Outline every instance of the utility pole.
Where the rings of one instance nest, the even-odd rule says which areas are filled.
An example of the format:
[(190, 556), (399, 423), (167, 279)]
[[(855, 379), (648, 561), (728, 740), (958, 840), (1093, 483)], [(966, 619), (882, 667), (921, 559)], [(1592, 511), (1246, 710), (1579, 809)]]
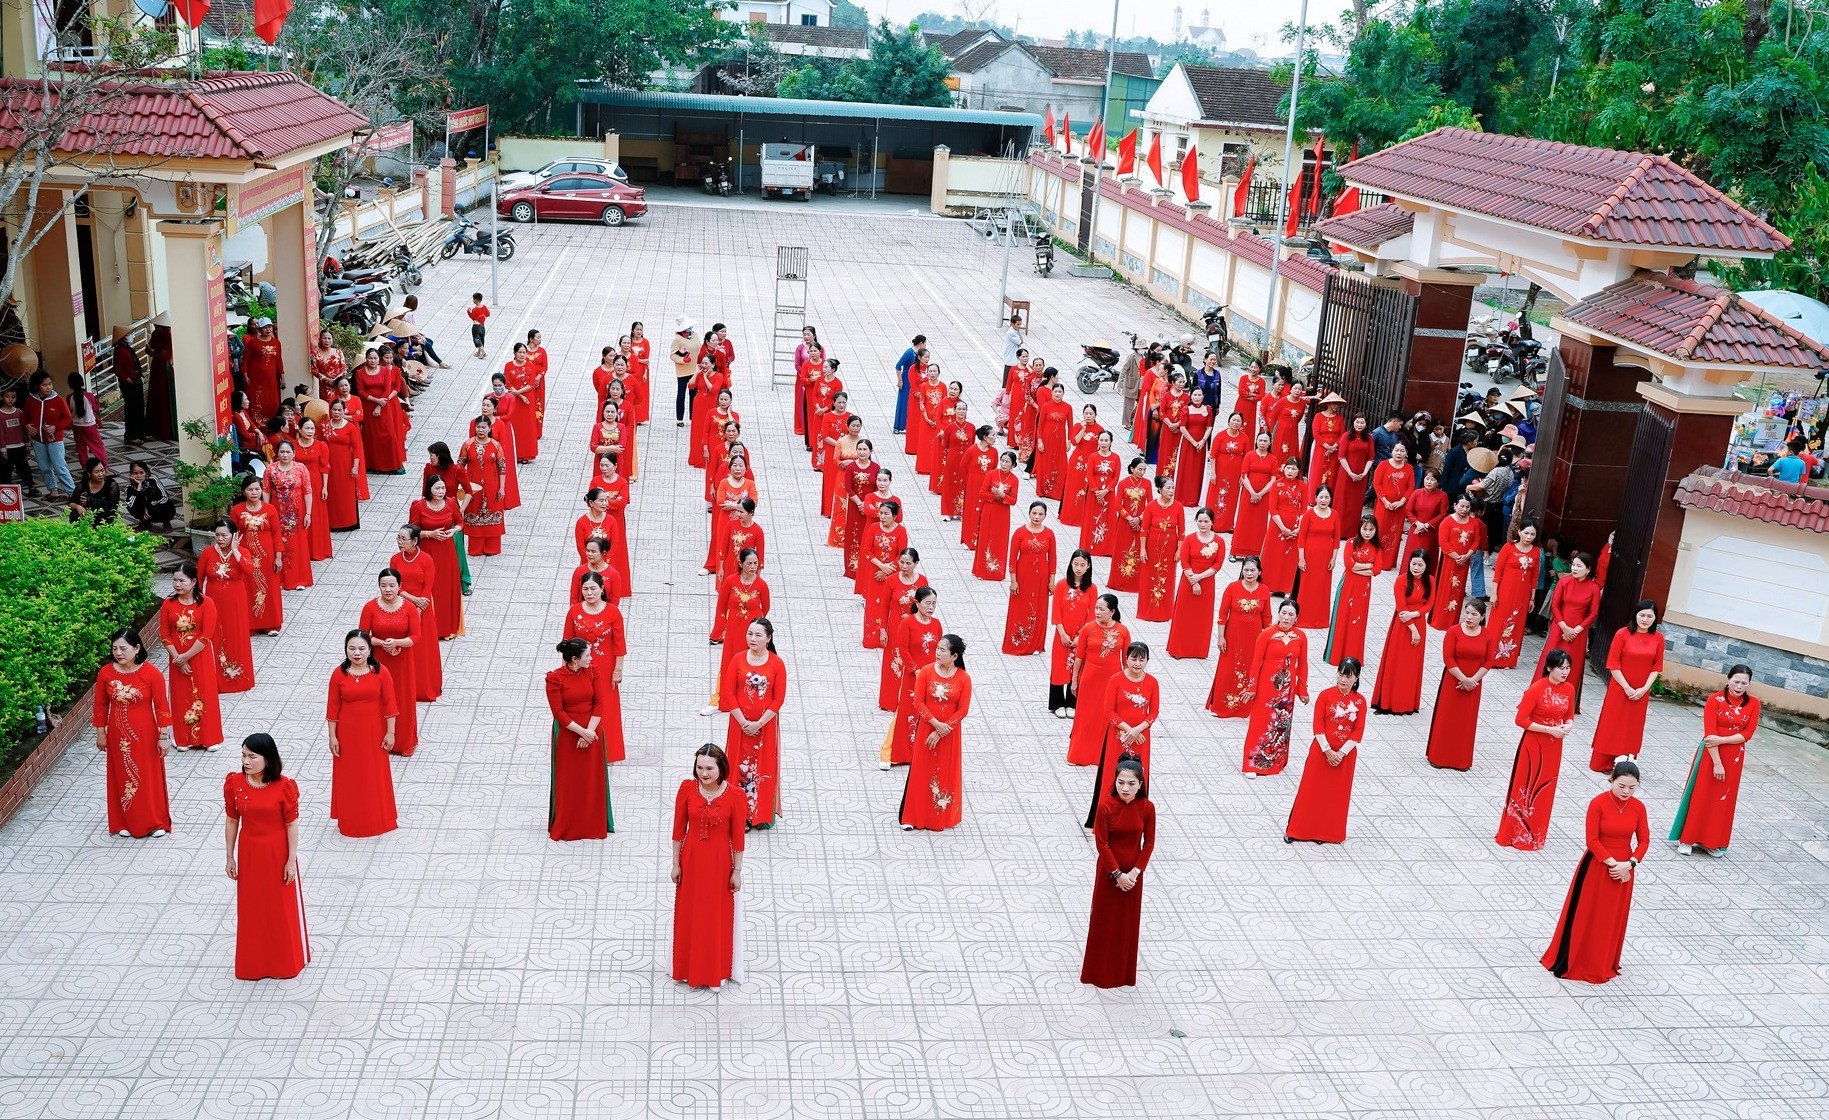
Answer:
[[(1281, 240), (1287, 217), (1291, 164), (1295, 157), (1295, 138), (1299, 93), (1304, 62), (1306, 21), (1309, 0), (1301, 0), (1286, 138), (1282, 184), (1277, 211), (1277, 224), (1272, 236), (1273, 258), (1264, 324), (1267, 352), (1273, 362), (1280, 351), (1280, 333), (1275, 328), (1282, 254)], [(1299, 182), (1300, 168), (1298, 164), (1295, 171)], [(1319, 161), (1315, 173), (1320, 174)]]
[[(1119, 18), (1119, 7), (1121, 0), (1114, 0), (1111, 35), (1108, 40), (1107, 65), (1102, 92), (1098, 121), (1103, 124), (1102, 131), (1109, 135), (1110, 126), (1106, 119), (1109, 112), (1111, 87), (1115, 64), (1115, 44)], [(1097, 220), (1099, 208), (1103, 161), (1103, 150), (1092, 153), (1095, 163), (1095, 176), (1090, 224), (1090, 235), (1087, 248), (1088, 259), (1096, 261), (1097, 238)]]

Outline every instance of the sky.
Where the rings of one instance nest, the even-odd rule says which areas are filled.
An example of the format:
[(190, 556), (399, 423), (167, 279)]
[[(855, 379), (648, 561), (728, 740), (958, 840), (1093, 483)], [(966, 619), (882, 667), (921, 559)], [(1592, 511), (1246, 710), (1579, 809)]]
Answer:
[[(1301, 0), (1123, 0), (1119, 0), (1119, 36), (1146, 35), (1165, 41), (1172, 39), (1173, 12), (1178, 2), (1182, 7), (1184, 26), (1200, 23), (1203, 8), (1209, 10), (1212, 21), (1225, 31), (1229, 47), (1248, 46), (1260, 53), (1282, 54), (1289, 49), (1279, 38), (1280, 27), (1297, 19)], [(1110, 31), (1112, 12), (1111, 0), (964, 0), (872, 0), (860, 2), (874, 16), (883, 16), (902, 23), (925, 10), (960, 15), (964, 7), (988, 7), (986, 18), (1036, 37), (1060, 37), (1072, 30)], [(1328, 22), (1351, 5), (1339, 0), (1310, 0), (1309, 15), (1311, 23)]]

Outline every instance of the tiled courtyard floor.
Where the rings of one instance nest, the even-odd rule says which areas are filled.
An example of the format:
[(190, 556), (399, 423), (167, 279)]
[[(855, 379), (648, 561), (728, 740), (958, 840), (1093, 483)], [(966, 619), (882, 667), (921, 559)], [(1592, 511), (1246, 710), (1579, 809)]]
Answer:
[[(1146, 882), (1139, 987), (1104, 993), (1077, 984), (1094, 861), (1082, 816), (1093, 778), (1063, 763), (1067, 726), (1045, 711), (1047, 659), (1002, 657), (1003, 589), (978, 580), (899, 450), (887, 452), (946, 625), (972, 644), (964, 826), (946, 834), (902, 834), (893, 820), (903, 780), (877, 770), (876, 656), (857, 647), (858, 613), (814, 518), (816, 482), (788, 433), (790, 390), (771, 391), (765, 378), (776, 244), (811, 245), (813, 312), (874, 435), (887, 434), (895, 356), (919, 330), (985, 418), (996, 379), (998, 254), (958, 223), (812, 206), (664, 207), (623, 230), (546, 226), (518, 231), (522, 252), (502, 269), (489, 364), (467, 358), (462, 305), (489, 281), (486, 263), (457, 261), (431, 270), (421, 314), (454, 362), (416, 414), (411, 455), (455, 434), (514, 335), (543, 328), (555, 370), (548, 441), (523, 480), (504, 555), (478, 563), (466, 637), (446, 646), (446, 696), (422, 710), (419, 754), (394, 764), (402, 827), (379, 839), (345, 840), (325, 818), (324, 685), (416, 487), (416, 477), (375, 479), (375, 497), (309, 593), (289, 597), (284, 635), (257, 640), (259, 688), (225, 702), (228, 739), (270, 729), (304, 791), (302, 866), (315, 961), (294, 981), (233, 980), (233, 887), (222, 875), (220, 786), (234, 750), (172, 758), (175, 835), (127, 842), (103, 833), (101, 759), (76, 748), (0, 837), (0, 1117), (259, 1118), (985, 1117), (1720, 1118), (1822, 1118), (1829, 1076), (1829, 753), (1765, 732), (1754, 742), (1731, 854), (1681, 859), (1658, 841), (1637, 890), (1623, 976), (1602, 988), (1560, 982), (1538, 965), (1581, 847), (1581, 810), (1601, 783), (1583, 769), (1600, 687), (1570, 740), (1550, 847), (1529, 855), (1492, 844), (1526, 669), (1493, 676), (1473, 771), (1435, 772), (1422, 759), (1428, 716), (1373, 717), (1344, 847), (1279, 842), (1299, 770), (1251, 782), (1237, 773), (1243, 725), (1201, 711), (1213, 664), (1155, 660), (1165, 699), (1152, 785), (1163, 834)], [(561, 624), (583, 482), (588, 376), (599, 348), (640, 317), (661, 349), (679, 311), (730, 324), (739, 348), (738, 405), (760, 468), (779, 644), (792, 676), (783, 734), (783, 822), (751, 840), (745, 878), (748, 980), (717, 993), (684, 990), (668, 979), (672, 902), (666, 877), (671, 796), (699, 742), (723, 738), (723, 721), (699, 719), (711, 669), (703, 504), (660, 380), (630, 519), (636, 557), (625, 700), (630, 759), (611, 771), (618, 833), (603, 843), (552, 844), (545, 837), (548, 717), (540, 684)], [(1017, 253), (1011, 287), (1034, 302), (1037, 352), (1068, 368), (1080, 342), (1158, 321), (1149, 303), (1111, 282), (1031, 278)], [(1643, 795), (1661, 837), (1700, 730), (1697, 710), (1659, 702), (1650, 714)], [(1384, 577), (1371, 630), (1382, 635), (1392, 602)], [(1138, 635), (1160, 648), (1167, 626), (1143, 623)], [(1330, 680), (1315, 642), (1315, 688)]]

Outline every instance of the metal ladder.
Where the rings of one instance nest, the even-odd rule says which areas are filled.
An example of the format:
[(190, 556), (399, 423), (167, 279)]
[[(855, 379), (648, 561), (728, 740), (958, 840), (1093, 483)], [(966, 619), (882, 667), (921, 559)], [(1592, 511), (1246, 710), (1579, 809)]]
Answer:
[(771, 389), (783, 385), (791, 385), (796, 381), (795, 353), (800, 343), (802, 330), (808, 320), (808, 300), (810, 255), (805, 246), (778, 246), (775, 285), (775, 311), (773, 333), (773, 360), (771, 368)]

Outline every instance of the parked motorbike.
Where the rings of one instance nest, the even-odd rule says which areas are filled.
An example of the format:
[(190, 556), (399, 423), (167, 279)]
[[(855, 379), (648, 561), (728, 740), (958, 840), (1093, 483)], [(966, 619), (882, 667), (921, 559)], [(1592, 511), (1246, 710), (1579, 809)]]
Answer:
[(1498, 341), (1500, 333), (1497, 316), (1491, 315), (1483, 315), (1472, 320), (1468, 331), (1464, 359), (1467, 369), (1477, 372), (1484, 367), (1486, 359), (1485, 348)]
[(1226, 313), (1226, 305), (1218, 305), (1206, 312), (1203, 318), (1207, 342), (1206, 352), (1216, 355), (1223, 363), (1229, 344), (1229, 327)]
[(720, 163), (718, 170), (717, 183), (717, 191), (720, 196), (727, 197), (731, 194), (732, 186), (727, 163)]
[(361, 297), (326, 296), (320, 301), (319, 317), (321, 321), (340, 323), (356, 330), (359, 334), (366, 335), (383, 320), (385, 309), (378, 311), (365, 299)]
[(1055, 263), (1055, 249), (1051, 235), (1045, 231), (1036, 235), (1034, 242), (1034, 272), (1044, 277), (1050, 275)]
[[(1081, 391), (1089, 395), (1096, 393), (1102, 384), (1119, 381), (1123, 353), (1103, 339), (1082, 347), (1083, 360), (1076, 372), (1076, 380)], [(1125, 332), (1133, 351), (1141, 350), (1143, 346), (1135, 332)]]
[(845, 189), (846, 173), (842, 163), (820, 164), (815, 188), (818, 192), (836, 196)]
[(1484, 399), (1482, 394), (1476, 391), (1471, 382), (1465, 381), (1459, 383), (1459, 392), (1455, 412), (1456, 417), (1464, 416), (1482, 407)]
[(483, 229), (467, 217), (460, 215), (439, 252), (440, 259), (448, 260), (460, 254), (488, 256), (492, 253), (500, 260), (509, 260), (516, 250), (513, 234), (505, 230), (499, 233), (499, 243), (488, 230)]

